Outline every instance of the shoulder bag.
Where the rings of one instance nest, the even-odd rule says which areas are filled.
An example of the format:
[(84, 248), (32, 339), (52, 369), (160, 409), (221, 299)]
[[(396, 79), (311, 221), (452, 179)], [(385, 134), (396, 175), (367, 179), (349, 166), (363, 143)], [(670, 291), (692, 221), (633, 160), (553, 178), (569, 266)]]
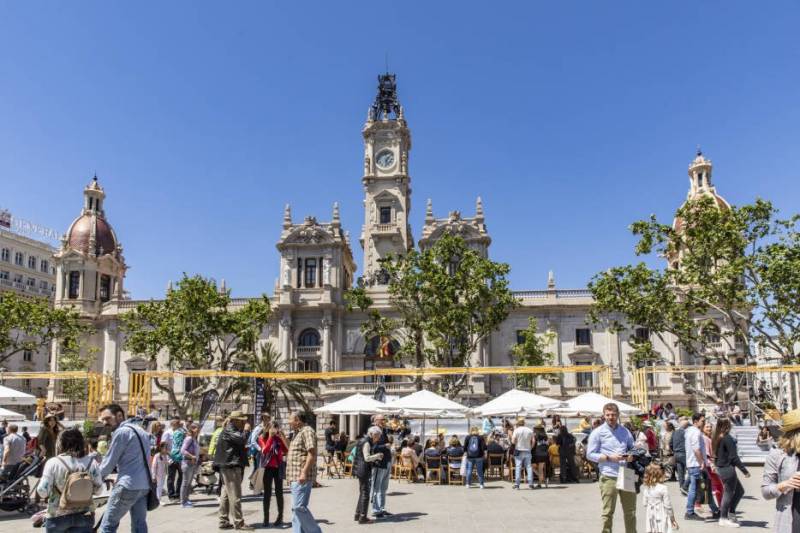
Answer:
[(138, 432), (136, 429), (131, 428), (133, 431), (140, 446), (144, 463), (145, 471), (148, 472), (148, 479), (150, 487), (147, 497), (147, 510), (152, 511), (158, 508), (160, 504), (160, 496), (157, 492), (157, 486), (149, 474), (149, 469), (148, 462), (144, 447)]

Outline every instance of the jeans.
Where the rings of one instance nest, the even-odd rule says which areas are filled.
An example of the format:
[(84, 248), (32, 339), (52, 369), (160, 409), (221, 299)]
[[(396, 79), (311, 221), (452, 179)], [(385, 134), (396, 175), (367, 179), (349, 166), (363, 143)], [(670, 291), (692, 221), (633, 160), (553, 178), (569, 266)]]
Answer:
[(283, 495), (283, 483), (280, 474), (280, 468), (265, 467), (264, 471), (263, 486), (264, 490), (263, 495), (263, 503), (264, 523), (268, 522), (270, 503), (272, 495), (272, 489), (274, 484), (278, 513), (278, 520), (282, 521), (283, 517), (284, 504)]
[(481, 458), (468, 458), (466, 466), (466, 477), (465, 484), (470, 486), (473, 468), (477, 468), (477, 474), (480, 486), (484, 485), (484, 467), (483, 469), (484, 458), (480, 457)]
[(168, 495), (170, 499), (174, 499), (178, 497), (182, 481), (181, 463), (177, 462), (170, 462), (168, 468), (168, 474), (167, 485)]
[(107, 503), (106, 508), (99, 531), (102, 533), (116, 533), (120, 521), (125, 514), (130, 510), (131, 520), (131, 529), (132, 533), (147, 533), (148, 530), (146, 521), (147, 511), (147, 496), (150, 488), (144, 489), (130, 490), (116, 484), (112, 490)]
[(720, 508), (720, 519), (727, 519), (730, 512), (735, 512), (738, 505), (744, 494), (744, 490), (742, 484), (738, 479), (734, 466), (718, 468), (718, 473), (722, 481), (724, 488)]
[(373, 514), (385, 511), (385, 503), (389, 480), (389, 468), (373, 468), (372, 475), (371, 495), (373, 508)]
[(616, 487), (617, 478), (601, 475), (599, 478), (599, 485), (601, 494), (602, 506), (601, 516), (603, 533), (612, 533), (613, 518), (615, 510), (617, 498), (619, 497), (623, 510), (625, 529), (626, 533), (636, 533), (636, 492), (619, 491)]
[[(695, 501), (697, 498), (700, 482), (704, 477), (702, 472), (699, 467), (688, 467), (688, 480), (689, 484), (686, 508), (686, 514), (693, 514)], [(710, 481), (706, 480), (707, 491), (706, 489), (708, 504), (713, 514), (720, 511), (719, 510), (713, 497), (710, 493)]]
[(180, 487), (180, 502), (184, 504), (189, 502), (189, 497), (192, 491), (192, 483), (194, 479), (194, 474), (196, 466), (197, 465), (184, 461), (181, 466), (182, 480)]
[(292, 523), (293, 533), (321, 533), (321, 529), (317, 524), (313, 516), (308, 507), (313, 483), (309, 480), (302, 484), (296, 481), (292, 481), (290, 485), (293, 503), (293, 514)]
[(530, 486), (533, 486), (533, 472), (531, 462), (531, 451), (518, 451), (515, 456), (515, 486), (519, 488), (521, 480), (521, 473), (523, 466), (525, 467), (527, 476), (527, 481)]
[(75, 513), (46, 519), (45, 528), (46, 533), (92, 533), (94, 525), (94, 517), (93, 513), (88, 514), (82, 513)]
[(678, 483), (680, 488), (685, 488), (686, 476), (686, 458), (685, 453), (676, 453), (674, 457), (675, 457), (675, 471), (677, 478)]

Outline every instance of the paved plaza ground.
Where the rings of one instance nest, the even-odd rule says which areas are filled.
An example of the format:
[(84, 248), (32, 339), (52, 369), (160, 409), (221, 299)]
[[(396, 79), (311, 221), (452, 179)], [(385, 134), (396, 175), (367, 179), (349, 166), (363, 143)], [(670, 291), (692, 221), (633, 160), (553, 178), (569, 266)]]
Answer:
[[(387, 508), (394, 516), (368, 526), (355, 524), (353, 518), (357, 494), (357, 481), (353, 479), (321, 479), (322, 487), (312, 492), (311, 509), (325, 532), (400, 532), (439, 533), (450, 532), (547, 531), (562, 533), (589, 533), (599, 531), (600, 498), (597, 483), (583, 483), (579, 485), (552, 485), (547, 489), (514, 491), (508, 482), (493, 481), (483, 490), (452, 486), (435, 486), (394, 481), (390, 483)], [(204, 532), (217, 531), (217, 503), (214, 498), (197, 492), (192, 498), (196, 505), (194, 509), (184, 509), (177, 505), (166, 505), (149, 514), (148, 521), (152, 533)], [(751, 479), (742, 479), (747, 494), (740, 506), (742, 531), (770, 531), (774, 510), (774, 502), (765, 502), (760, 495), (761, 468), (753, 467)], [(678, 509), (678, 520), (683, 533), (717, 532), (726, 531), (715, 523), (683, 522), (682, 517), (686, 499), (678, 491), (676, 483), (669, 483), (673, 503)], [(17, 532), (31, 530), (29, 519), (19, 514), (0, 513), (0, 532)], [(243, 505), (246, 521), (261, 528), (262, 515), (260, 498), (247, 496)], [(641, 504), (637, 509), (638, 532), (645, 533)], [(620, 507), (615, 517), (615, 531), (624, 531)], [(286, 494), (287, 519), (291, 520), (290, 497)], [(127, 518), (120, 527), (120, 532), (127, 533), (130, 528)], [(272, 520), (275, 512), (273, 500)]]

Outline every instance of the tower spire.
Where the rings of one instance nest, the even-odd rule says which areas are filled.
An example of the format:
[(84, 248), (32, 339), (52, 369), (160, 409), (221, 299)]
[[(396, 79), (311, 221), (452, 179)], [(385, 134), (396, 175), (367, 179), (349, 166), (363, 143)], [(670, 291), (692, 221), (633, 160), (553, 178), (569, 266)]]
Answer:
[(332, 224), (336, 225), (340, 225), (340, 213), (339, 206), (338, 202), (334, 202), (333, 207), (333, 213)]
[(284, 229), (287, 229), (291, 227), (292, 223), (292, 218), (290, 204), (286, 203), (288, 204), (285, 204), (283, 224)]
[(482, 222), (484, 218), (484, 214), (482, 200), (480, 196), (478, 196), (476, 200), (476, 208), (475, 219)]
[(426, 209), (426, 218), (425, 216), (426, 223), (429, 222), (433, 222), (434, 220), (434, 216), (432, 206), (432, 201), (429, 197), (427, 200)]

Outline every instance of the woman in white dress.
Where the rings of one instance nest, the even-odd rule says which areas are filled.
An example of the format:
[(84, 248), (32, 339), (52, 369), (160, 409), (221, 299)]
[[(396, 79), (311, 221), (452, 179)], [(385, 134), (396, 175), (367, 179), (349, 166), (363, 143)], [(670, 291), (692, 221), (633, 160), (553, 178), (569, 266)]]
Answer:
[(671, 502), (667, 487), (664, 483), (664, 473), (662, 467), (657, 464), (651, 464), (646, 467), (644, 477), (644, 484), (642, 492), (645, 509), (645, 521), (646, 533), (671, 533), (679, 529), (675, 519)]

